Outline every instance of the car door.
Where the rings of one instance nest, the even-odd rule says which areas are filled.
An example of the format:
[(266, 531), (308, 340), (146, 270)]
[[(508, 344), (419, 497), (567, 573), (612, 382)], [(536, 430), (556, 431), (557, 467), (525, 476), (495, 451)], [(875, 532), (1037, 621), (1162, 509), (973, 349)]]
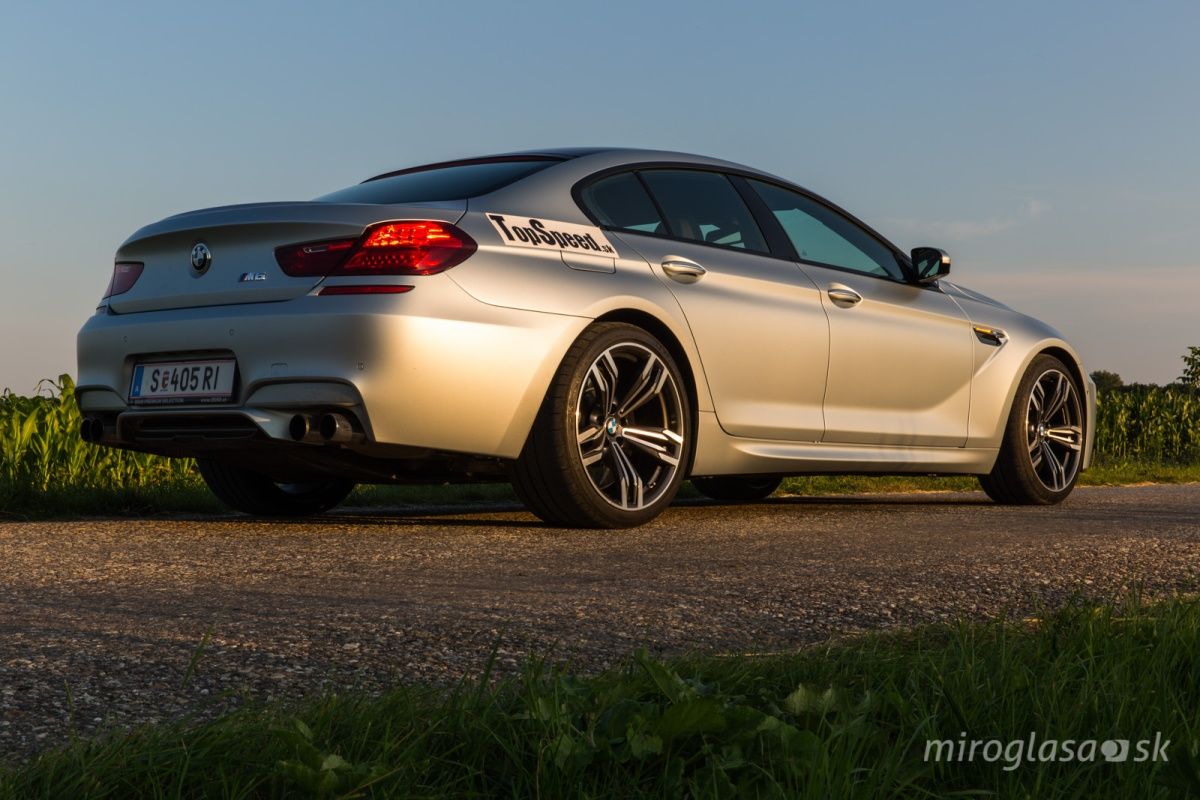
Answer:
[(801, 441), (819, 441), (824, 431), (822, 405), (827, 364), (828, 325), (816, 285), (792, 260), (770, 255), (765, 238), (737, 189), (726, 176), (718, 172), (682, 169), (653, 169), (608, 176), (582, 189), (581, 200), (598, 221), (645, 258), (676, 297), (690, 326), (707, 376), (718, 421), (725, 431), (736, 436)]
[(972, 335), (969, 320), (957, 304), (936, 286), (910, 283), (894, 250), (861, 226), (832, 207), (802, 193), (760, 180), (748, 181), (783, 228), (796, 250), (801, 268), (815, 281), (828, 316), (830, 333), (829, 367), (824, 403), (825, 443), (959, 447), (966, 443), (970, 399), (972, 366)]

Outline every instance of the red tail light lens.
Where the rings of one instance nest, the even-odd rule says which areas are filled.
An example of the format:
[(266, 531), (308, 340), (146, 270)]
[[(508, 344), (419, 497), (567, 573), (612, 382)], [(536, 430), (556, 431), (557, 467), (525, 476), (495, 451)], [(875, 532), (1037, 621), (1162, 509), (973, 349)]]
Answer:
[(446, 223), (430, 221), (402, 221), (371, 226), (359, 240), (338, 240), (280, 247), (275, 250), (277, 262), (286, 274), (296, 276), (386, 275), (426, 275), (438, 273), (462, 263), (476, 251), (477, 246), (473, 239), (455, 226)]
[(122, 294), (130, 290), (140, 277), (144, 269), (144, 264), (139, 262), (116, 262), (114, 268), (110, 282), (102, 299), (106, 299), (113, 296)]
[(421, 221), (388, 223), (370, 229), (361, 245), (337, 273), (349, 275), (404, 274), (434, 274), (459, 264), (475, 252), (477, 244), (457, 227), (443, 223)]

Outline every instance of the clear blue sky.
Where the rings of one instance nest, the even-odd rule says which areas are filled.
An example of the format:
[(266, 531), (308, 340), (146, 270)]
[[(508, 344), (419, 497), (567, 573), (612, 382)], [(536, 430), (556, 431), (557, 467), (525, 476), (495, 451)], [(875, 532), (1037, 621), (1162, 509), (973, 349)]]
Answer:
[(953, 253), (955, 278), (1052, 322), (1080, 346), (1090, 368), (1114, 369), (1129, 379), (1166, 382), (1178, 375), (1185, 346), (1200, 343), (1200, 256), (1193, 241), (1200, 216), (1200, 3), (1013, 2), (998, 3), (469, 3), (4, 3), (0, 16), (0, 385), (29, 393), (39, 378), (74, 371), (74, 335), (107, 284), (115, 247), (137, 227), (172, 213), (210, 205), (278, 199), (305, 199), (387, 169), (426, 161), (519, 148), (584, 144), (650, 146), (710, 154), (763, 167), (827, 195), (872, 222), (901, 245), (938, 244)]

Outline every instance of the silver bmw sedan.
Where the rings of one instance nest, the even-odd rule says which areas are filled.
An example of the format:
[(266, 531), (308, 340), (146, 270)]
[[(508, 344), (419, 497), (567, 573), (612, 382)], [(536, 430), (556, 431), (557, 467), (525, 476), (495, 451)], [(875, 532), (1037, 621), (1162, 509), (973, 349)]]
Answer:
[(714, 500), (746, 503), (772, 494), (783, 476), (819, 473), (976, 474), (987, 494), (1000, 503), (1047, 504), (1062, 502), (1091, 458), (1096, 395), (1076, 352), (1052, 327), (947, 280), (951, 259), (941, 250), (922, 246), (906, 254), (854, 216), (789, 181), (731, 162), (671, 152), (596, 148), (525, 152), (426, 165), (389, 172), (310, 201), (226, 206), (176, 215), (144, 227), (119, 247), (107, 293), (77, 336), (82, 438), (101, 445), (195, 459), (212, 492), (233, 509), (261, 516), (307, 515), (333, 508), (359, 483), (510, 482), (534, 514), (556, 525), (617, 528), (644, 524), (670, 504), (685, 478)]

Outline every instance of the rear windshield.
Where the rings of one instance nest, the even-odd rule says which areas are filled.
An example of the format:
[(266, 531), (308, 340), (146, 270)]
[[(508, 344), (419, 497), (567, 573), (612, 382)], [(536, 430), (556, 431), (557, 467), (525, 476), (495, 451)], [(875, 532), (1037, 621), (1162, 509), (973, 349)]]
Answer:
[(317, 201), (339, 203), (387, 204), (460, 200), (489, 193), (534, 173), (560, 162), (556, 159), (537, 159), (478, 162), (418, 170), (374, 179), (318, 197)]

